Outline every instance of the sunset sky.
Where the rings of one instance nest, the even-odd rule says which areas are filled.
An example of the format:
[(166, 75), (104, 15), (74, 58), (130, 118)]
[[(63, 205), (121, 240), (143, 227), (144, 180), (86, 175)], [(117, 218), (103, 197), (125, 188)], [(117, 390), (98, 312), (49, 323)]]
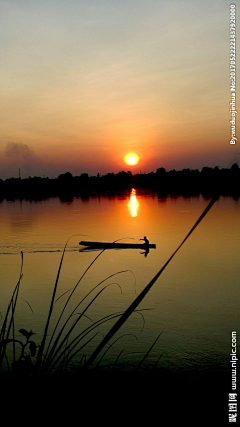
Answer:
[[(23, 178), (36, 175), (54, 177), (68, 171), (75, 175), (86, 173), (93, 175), (130, 170), (134, 173), (155, 171), (158, 167), (180, 170), (184, 168), (200, 169), (204, 166), (230, 167), (234, 162), (240, 163), (240, 141), (234, 146), (229, 144), (230, 137), (229, 108), (230, 97), (229, 62), (229, 1), (219, 0), (95, 0), (0, 0), (1, 107), (0, 178), (17, 177), (19, 168)], [(129, 153), (136, 153), (140, 159), (136, 165), (126, 165), (124, 158)], [(240, 7), (237, 3), (237, 47), (240, 33)], [(240, 96), (237, 92), (237, 110), (239, 105)], [(236, 68), (240, 72), (239, 61)]]

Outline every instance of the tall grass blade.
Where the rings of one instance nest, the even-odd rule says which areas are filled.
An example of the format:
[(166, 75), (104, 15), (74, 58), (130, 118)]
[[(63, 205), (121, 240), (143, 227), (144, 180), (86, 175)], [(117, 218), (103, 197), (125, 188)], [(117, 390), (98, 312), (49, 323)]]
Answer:
[[(86, 328), (73, 339), (70, 344), (67, 345), (57, 358), (56, 359), (57, 352), (54, 356), (54, 358), (52, 358), (51, 362), (48, 367), (48, 373), (49, 373), (54, 370), (54, 367), (58, 365), (59, 366), (64, 362), (66, 365), (75, 355), (75, 354), (79, 353), (86, 344), (83, 344), (83, 346), (79, 348), (73, 353), (70, 354), (73, 350), (88, 334), (92, 332), (101, 325), (111, 320), (121, 316), (124, 312), (118, 312), (105, 316), (98, 320), (92, 325)], [(69, 352), (69, 356), (68, 357), (64, 356), (64, 354), (67, 350)], [(139, 314), (139, 310), (134, 311)]]
[[(56, 343), (57, 339), (55, 341), (50, 353), (51, 358), (50, 356), (47, 360), (46, 367), (49, 366), (56, 357), (56, 356), (62, 348), (63, 346), (69, 338), (72, 332), (85, 313), (88, 309), (98, 297), (107, 287), (112, 285), (106, 285), (105, 287), (100, 290), (97, 294), (90, 302), (87, 306), (74, 322), (73, 324), (62, 340), (59, 344), (58, 348)], [(62, 334), (61, 330), (60, 333), (58, 342)], [(72, 343), (67, 346), (69, 347)], [(69, 316), (68, 321), (70, 318)], [(56, 359), (55, 362), (53, 363), (56, 363)], [(74, 341), (75, 340), (71, 341), (74, 342)]]
[[(23, 265), (23, 252), (21, 252), (21, 263), (19, 279), (17, 284), (13, 292), (4, 320), (1, 330), (0, 335), (0, 344), (1, 342), (0, 351), (0, 370), (2, 365), (4, 357), (5, 357), (7, 361), (6, 351), (6, 347), (8, 342), (9, 342), (9, 338), (11, 329), (13, 330), (13, 336), (14, 334), (14, 315), (16, 307), (20, 285), (23, 274), (22, 275)], [(13, 352), (15, 358), (15, 344), (13, 344)], [(8, 318), (11, 310), (11, 314), (10, 319)], [(9, 319), (9, 323), (8, 325), (8, 321)]]
[(175, 255), (183, 245), (188, 238), (199, 224), (211, 208), (219, 196), (214, 196), (206, 208), (201, 215), (182, 242), (177, 248), (168, 260), (138, 296), (118, 320), (92, 354), (86, 363), (85, 369), (91, 368), (90, 367), (103, 348), (119, 329), (126, 321), (133, 312), (144, 298), (149, 291), (162, 273)]
[(102, 355), (100, 359), (97, 364), (96, 368), (95, 369), (99, 366), (101, 362), (107, 353), (116, 343), (118, 341), (124, 337), (128, 336), (132, 336), (133, 337), (138, 341), (137, 337), (135, 336), (137, 335), (131, 334), (125, 334), (125, 335), (118, 337), (114, 342), (109, 345), (109, 346)]
[[(92, 261), (88, 267), (84, 272), (73, 289), (66, 302), (62, 310), (54, 329), (46, 351), (44, 360), (46, 360), (47, 355), (51, 346), (54, 336), (56, 332), (61, 319), (68, 304), (72, 296), (82, 279), (93, 264), (105, 250), (105, 248), (101, 253), (97, 255), (93, 261)], [(70, 315), (65, 323), (63, 328), (62, 329), (60, 334), (58, 334), (58, 336), (54, 343), (54, 347), (55, 347), (64, 328), (68, 322), (68, 321), (71, 316), (72, 315)], [(73, 314), (79, 305), (78, 305), (72, 313)], [(64, 250), (65, 251), (66, 246), (68, 242), (67, 240)], [(61, 262), (62, 264), (63, 257), (62, 255), (62, 259)], [(60, 275), (60, 270), (59, 273)]]
[(151, 346), (147, 352), (139, 363), (136, 369), (137, 370), (138, 370), (148, 356), (154, 346), (161, 335), (163, 333), (161, 332)]
[(68, 241), (67, 241), (64, 247), (63, 253), (61, 259), (58, 271), (54, 288), (53, 292), (49, 311), (47, 320), (43, 337), (38, 353), (36, 365), (36, 369), (37, 371), (39, 370), (41, 366), (44, 349), (47, 335), (50, 321), (53, 309), (55, 297), (59, 279), (60, 274), (64, 257)]
[(36, 365), (35, 368), (37, 372), (40, 368), (42, 363), (44, 349), (49, 326), (51, 318), (55, 300), (56, 293), (58, 285), (61, 270), (64, 257), (66, 250), (67, 245), (69, 241), (73, 236), (71, 236), (67, 241), (64, 247), (58, 271), (54, 288), (53, 292), (50, 306), (47, 320), (46, 324), (42, 341), (38, 352)]
[[(124, 270), (117, 273), (115, 273), (109, 276), (105, 279), (100, 282), (84, 296), (84, 297), (76, 306), (63, 325), (54, 341), (52, 346), (50, 350), (50, 345), (53, 339), (53, 336), (55, 333), (60, 320), (60, 317), (58, 320), (53, 333), (50, 341), (48, 347), (44, 360), (45, 365), (49, 365), (54, 358), (56, 354), (62, 346), (63, 344), (70, 335), (70, 334), (76, 325), (80, 320), (82, 318), (86, 311), (90, 306), (96, 298), (96, 296), (87, 307), (81, 314), (76, 321), (61, 343), (59, 345), (58, 344), (65, 328), (75, 312), (86, 298), (103, 283), (110, 278), (122, 273), (128, 272), (130, 270)], [(85, 272), (86, 272), (90, 267), (96, 260), (100, 254), (93, 260), (93, 261), (90, 265)], [(78, 282), (74, 289), (75, 290), (83, 276), (82, 276)], [(98, 296), (102, 291), (101, 291), (96, 295)], [(65, 305), (69, 302), (69, 298), (67, 302)], [(106, 288), (106, 287), (102, 289), (102, 290)]]

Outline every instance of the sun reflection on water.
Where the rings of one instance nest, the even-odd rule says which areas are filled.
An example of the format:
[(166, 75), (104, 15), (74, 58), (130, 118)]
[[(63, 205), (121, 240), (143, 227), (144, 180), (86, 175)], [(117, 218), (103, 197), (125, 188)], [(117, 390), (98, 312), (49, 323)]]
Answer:
[(130, 213), (132, 217), (137, 217), (138, 213), (139, 205), (139, 203), (136, 196), (136, 190), (133, 188), (131, 191), (129, 204), (128, 205)]

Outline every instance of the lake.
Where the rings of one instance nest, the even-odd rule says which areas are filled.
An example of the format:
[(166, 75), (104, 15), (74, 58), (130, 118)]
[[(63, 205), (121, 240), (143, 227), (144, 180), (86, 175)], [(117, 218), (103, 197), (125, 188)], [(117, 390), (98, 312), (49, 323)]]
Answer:
[[(132, 189), (131, 193), (107, 197), (74, 198), (70, 203), (54, 198), (35, 202), (26, 200), (2, 201), (0, 205), (1, 229), (0, 260), (0, 291), (1, 297), (0, 310), (3, 319), (12, 293), (19, 277), (21, 262), (21, 250), (23, 254), (23, 276), (20, 288), (15, 323), (16, 330), (23, 328), (35, 332), (34, 339), (38, 343), (42, 337), (58, 269), (65, 243), (69, 240), (63, 262), (56, 298), (62, 297), (55, 304), (53, 320), (57, 319), (70, 293), (88, 267), (102, 251), (79, 251), (81, 240), (138, 242), (145, 234), (151, 243), (156, 243), (156, 249), (151, 249), (147, 255), (140, 249), (106, 250), (98, 257), (79, 283), (69, 303), (65, 316), (83, 300), (72, 316), (70, 324), (99, 291), (103, 290), (85, 313), (79, 325), (78, 331), (89, 327), (100, 318), (125, 310), (173, 253), (202, 213), (210, 200), (200, 197), (185, 198), (181, 196), (162, 198), (155, 194), (139, 193)], [(231, 349), (231, 333), (239, 330), (239, 310), (240, 292), (239, 281), (240, 201), (229, 197), (220, 197), (202, 221), (175, 256), (139, 306), (113, 339), (116, 343), (109, 349), (99, 365), (99, 369), (115, 365), (116, 369), (131, 369), (139, 363), (159, 335), (159, 337), (140, 369), (147, 370), (154, 366), (161, 372), (187, 376), (204, 374), (214, 370), (221, 375), (228, 375)], [(87, 358), (116, 319), (101, 324), (97, 330), (98, 334), (74, 359), (75, 366), (83, 362), (82, 355)], [(82, 300), (97, 284), (98, 286), (87, 298)]]

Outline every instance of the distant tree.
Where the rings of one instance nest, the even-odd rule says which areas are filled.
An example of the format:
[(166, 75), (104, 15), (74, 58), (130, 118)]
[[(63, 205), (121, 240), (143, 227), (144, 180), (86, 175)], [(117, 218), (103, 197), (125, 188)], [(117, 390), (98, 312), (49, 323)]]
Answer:
[(123, 171), (122, 171), (118, 173), (117, 172), (116, 177), (122, 178), (127, 177), (132, 177), (132, 173), (129, 171), (127, 172)]
[(157, 169), (157, 174), (162, 174), (166, 172), (165, 168), (161, 167)]
[(61, 174), (58, 176), (58, 179), (63, 180), (61, 179), (68, 180), (73, 178), (73, 177), (71, 173), (69, 172), (65, 172), (67, 173)]
[(234, 163), (231, 167), (231, 169), (234, 173), (234, 171), (238, 172), (240, 168), (239, 167), (237, 163)]

